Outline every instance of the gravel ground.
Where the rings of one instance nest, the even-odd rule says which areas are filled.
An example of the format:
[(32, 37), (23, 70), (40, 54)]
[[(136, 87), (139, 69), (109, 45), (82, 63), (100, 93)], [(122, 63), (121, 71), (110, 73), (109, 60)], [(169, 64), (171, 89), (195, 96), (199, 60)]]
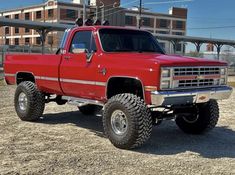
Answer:
[(214, 130), (207, 134), (200, 136), (187, 135), (181, 132), (172, 121), (166, 122), (161, 125), (154, 128), (151, 138), (147, 144), (142, 148), (130, 151), (122, 150), (115, 148), (103, 134), (102, 124), (100, 116), (84, 116), (74, 106), (58, 106), (54, 103), (47, 104), (43, 118), (39, 122), (33, 123), (20, 121), (17, 116), (14, 110), (13, 101), (15, 86), (0, 86), (0, 174), (86, 174), (185, 174), (235, 174), (235, 102), (235, 92), (229, 100), (220, 102), (221, 117), (218, 125)]

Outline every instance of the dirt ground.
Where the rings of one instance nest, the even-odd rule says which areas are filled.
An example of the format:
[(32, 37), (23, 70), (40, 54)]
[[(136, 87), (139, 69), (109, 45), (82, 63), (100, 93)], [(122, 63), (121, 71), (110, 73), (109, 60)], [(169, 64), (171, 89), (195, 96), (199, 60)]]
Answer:
[(43, 119), (35, 123), (25, 122), (19, 120), (14, 110), (13, 101), (15, 86), (0, 86), (0, 174), (86, 174), (139, 174), (143, 175), (148, 174), (229, 174), (235, 174), (235, 92), (229, 100), (220, 102), (221, 117), (218, 125), (214, 130), (207, 134), (199, 136), (186, 135), (178, 129), (173, 121), (166, 122), (161, 125), (154, 128), (151, 138), (147, 144), (142, 148), (130, 151), (122, 150), (115, 148), (103, 134), (101, 116), (84, 116), (73, 106), (58, 106), (54, 103), (47, 104)]

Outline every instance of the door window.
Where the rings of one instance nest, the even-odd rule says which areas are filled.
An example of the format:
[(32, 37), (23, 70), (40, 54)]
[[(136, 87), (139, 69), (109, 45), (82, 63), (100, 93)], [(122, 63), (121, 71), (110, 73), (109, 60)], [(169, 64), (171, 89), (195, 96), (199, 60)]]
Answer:
[(94, 38), (91, 31), (79, 31), (81, 32), (77, 32), (74, 36), (72, 42), (70, 46), (70, 53), (72, 53), (72, 46), (75, 45), (81, 45), (85, 47), (85, 49), (86, 49), (90, 52), (96, 52), (96, 46)]

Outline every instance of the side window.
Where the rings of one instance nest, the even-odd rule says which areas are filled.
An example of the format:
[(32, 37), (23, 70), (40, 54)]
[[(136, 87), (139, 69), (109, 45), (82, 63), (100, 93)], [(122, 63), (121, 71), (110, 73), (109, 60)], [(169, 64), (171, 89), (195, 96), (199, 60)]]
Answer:
[(84, 45), (86, 49), (90, 52), (96, 52), (97, 48), (96, 47), (95, 41), (91, 31), (80, 31), (76, 33), (73, 38), (72, 42), (70, 46), (70, 52), (72, 52), (72, 48), (73, 44), (82, 45)]

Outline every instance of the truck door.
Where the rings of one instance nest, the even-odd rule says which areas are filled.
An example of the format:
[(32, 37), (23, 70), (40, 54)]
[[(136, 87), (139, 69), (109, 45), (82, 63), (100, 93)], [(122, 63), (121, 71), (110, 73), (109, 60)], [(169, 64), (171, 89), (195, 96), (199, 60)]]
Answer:
[[(96, 94), (95, 77), (96, 79), (95, 73), (97, 66), (96, 46), (92, 31), (77, 31), (74, 35), (68, 50), (67, 53), (62, 56), (62, 61), (60, 71), (60, 76), (61, 86), (64, 93), (68, 96), (78, 97), (85, 98), (94, 98)], [(88, 55), (92, 57), (91, 62), (87, 61), (87, 57)]]

